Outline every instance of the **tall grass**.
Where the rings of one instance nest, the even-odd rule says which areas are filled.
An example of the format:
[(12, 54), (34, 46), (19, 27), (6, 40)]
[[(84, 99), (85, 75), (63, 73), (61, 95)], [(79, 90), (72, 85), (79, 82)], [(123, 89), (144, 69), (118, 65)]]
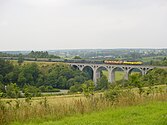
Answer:
[(114, 97), (113, 98), (109, 98), (107, 97), (103, 94), (96, 94), (91, 96), (87, 98), (81, 95), (76, 97), (74, 96), (70, 97), (66, 96), (50, 97), (27, 99), (5, 100), (0, 99), (0, 125), (12, 124), (14, 122), (24, 123), (30, 121), (41, 122), (45, 120), (57, 120), (62, 118), (66, 116), (69, 116), (77, 114), (83, 114), (95, 111), (98, 111), (113, 107), (122, 106), (136, 105), (149, 102), (150, 101), (166, 101), (167, 99), (167, 93), (165, 92), (157, 92), (153, 94), (144, 94), (140, 95), (135, 92), (136, 91), (128, 90), (120, 90), (118, 91), (117, 96), (110, 94)]

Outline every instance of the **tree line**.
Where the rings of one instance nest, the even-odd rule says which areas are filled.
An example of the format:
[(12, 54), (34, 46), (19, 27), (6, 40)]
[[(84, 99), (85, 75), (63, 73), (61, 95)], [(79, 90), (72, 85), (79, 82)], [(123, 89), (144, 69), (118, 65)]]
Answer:
[[(0, 59), (0, 92), (4, 94), (10, 89), (8, 88), (15, 90), (28, 91), (33, 90), (38, 93), (38, 92), (42, 91), (43, 92), (48, 92), (57, 91), (57, 89), (70, 89), (70, 87), (75, 85), (76, 84), (81, 84), (85, 82), (87, 80), (89, 80), (88, 74), (75, 69), (65, 64), (60, 63), (58, 64), (47, 64), (45, 63), (40, 65), (36, 63), (23, 63), (22, 65), (14, 64), (9, 61), (7, 61)], [(17, 92), (13, 92), (16, 94), (13, 94), (14, 95), (17, 96)], [(8, 95), (12, 95), (12, 94), (10, 94)]]
[(0, 52), (0, 57), (17, 57), (21, 56), (25, 58), (25, 57), (32, 58), (59, 58), (61, 57), (51, 54), (49, 54), (48, 51), (32, 51), (27, 54), (21, 54), (23, 53), (17, 54), (10, 54), (2, 52)]
[(58, 56), (50, 54), (46, 51), (32, 51), (27, 55), (26, 56), (26, 57), (33, 58), (61, 58)]

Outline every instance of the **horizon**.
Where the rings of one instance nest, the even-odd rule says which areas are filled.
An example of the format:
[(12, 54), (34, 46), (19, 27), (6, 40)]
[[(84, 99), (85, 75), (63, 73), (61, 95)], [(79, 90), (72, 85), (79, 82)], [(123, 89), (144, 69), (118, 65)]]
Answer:
[(119, 49), (122, 50), (120, 49), (127, 50), (132, 49), (137, 50), (141, 49), (142, 50), (146, 50), (144, 49), (148, 50), (146, 49), (150, 50), (148, 49), (159, 50), (163, 50), (167, 49), (167, 48), (152, 48), (154, 47), (150, 48), (152, 47), (148, 48), (143, 48), (145, 47), (141, 48), (134, 47), (132, 48), (72, 48), (62, 49), (58, 49), (48, 50), (50, 49), (42, 50), (0, 50), (0, 52), (10, 52), (15, 51), (13, 52), (20, 51), (57, 51), (62, 50), (60, 51), (67, 50), (115, 50)]

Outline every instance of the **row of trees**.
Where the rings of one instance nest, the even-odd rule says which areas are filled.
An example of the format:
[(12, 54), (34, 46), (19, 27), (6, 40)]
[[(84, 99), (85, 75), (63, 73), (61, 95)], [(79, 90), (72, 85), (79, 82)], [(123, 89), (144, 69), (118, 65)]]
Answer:
[(22, 56), (24, 59), (25, 57), (32, 58), (54, 58), (58, 59), (56, 58), (60, 59), (60, 57), (55, 55), (50, 54), (46, 51), (31, 51), (30, 53), (26, 54), (20, 54), (22, 53), (18, 54), (14, 54), (16, 53), (10, 54), (2, 52), (0, 52), (0, 57), (18, 57)]
[(15, 56), (15, 55), (2, 52), (0, 52), (0, 57), (10, 57)]
[(47, 52), (48, 51), (31, 51), (27, 56), (26, 54), (27, 57), (34, 58), (61, 58), (58, 56), (52, 55)]

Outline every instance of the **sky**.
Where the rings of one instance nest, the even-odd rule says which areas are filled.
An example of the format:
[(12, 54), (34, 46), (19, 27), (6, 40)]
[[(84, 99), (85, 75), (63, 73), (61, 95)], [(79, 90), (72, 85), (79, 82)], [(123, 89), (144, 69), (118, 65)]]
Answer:
[(0, 0), (0, 51), (9, 50), (44, 50), (67, 49), (99, 49), (122, 48), (167, 48), (167, 0)]

